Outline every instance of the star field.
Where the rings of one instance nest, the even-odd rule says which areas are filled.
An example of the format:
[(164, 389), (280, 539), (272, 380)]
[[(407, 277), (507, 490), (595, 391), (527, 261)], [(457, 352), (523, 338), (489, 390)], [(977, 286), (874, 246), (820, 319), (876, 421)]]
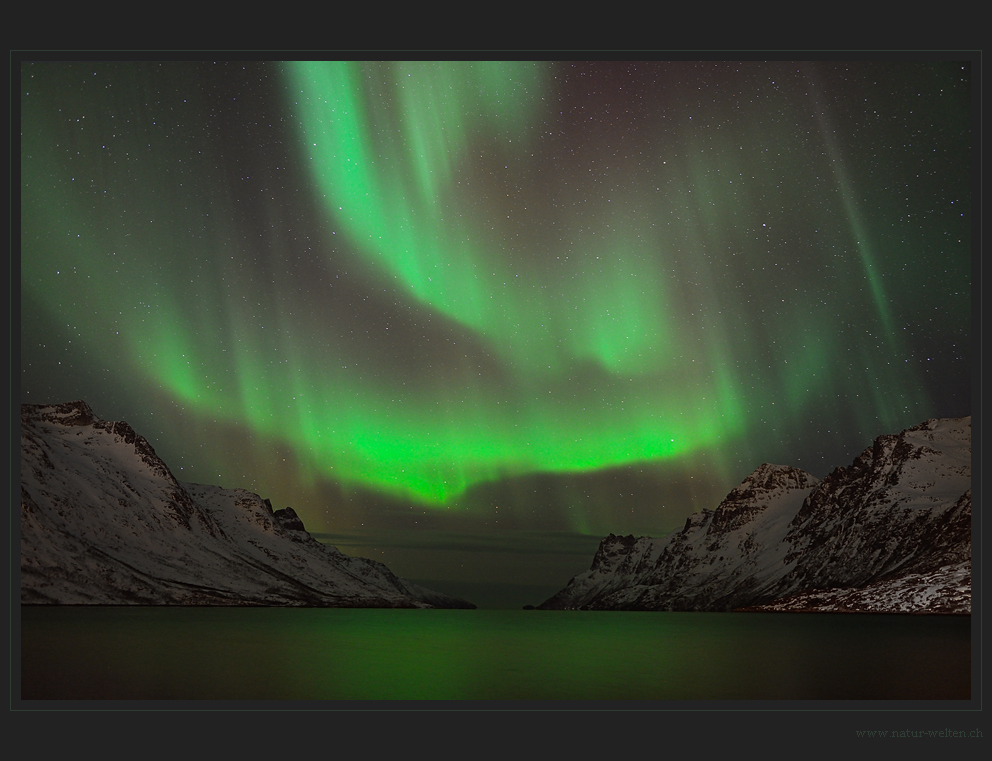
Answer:
[(667, 532), (703, 506), (711, 508), (762, 461), (796, 465), (820, 477), (849, 461), (875, 438), (935, 417), (971, 415), (971, 78), (969, 61), (879, 61), (801, 62), (24, 62), (21, 67), (21, 400), (36, 403), (85, 399), (101, 417), (127, 420), (149, 439), (181, 480), (248, 488), (298, 511), (310, 530), (378, 554), (410, 576), (455, 578), (464, 537)]

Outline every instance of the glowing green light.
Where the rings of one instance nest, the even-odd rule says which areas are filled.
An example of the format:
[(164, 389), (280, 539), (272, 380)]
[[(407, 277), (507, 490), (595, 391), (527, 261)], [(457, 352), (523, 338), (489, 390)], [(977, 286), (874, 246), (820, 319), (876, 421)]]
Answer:
[[(892, 431), (928, 406), (922, 382), (904, 365), (891, 302), (898, 296), (882, 279), (893, 253), (871, 238), (835, 145), (838, 193), (822, 193), (822, 207), (792, 198), (811, 172), (797, 142), (772, 172), (766, 152), (743, 150), (740, 130), (691, 129), (673, 138), (667, 115), (648, 123), (626, 155), (627, 132), (612, 145), (600, 146), (552, 106), (559, 98), (553, 65), (520, 62), (301, 63), (283, 67), (293, 127), (284, 135), (300, 194), (258, 201), (268, 226), (261, 244), (245, 233), (245, 210), (217, 146), (158, 141), (153, 151), (137, 125), (111, 118), (119, 96), (136, 114), (146, 107), (145, 92), (87, 95), (88, 131), (67, 127), (64, 94), (22, 103), (22, 289), (26, 300), (104, 363), (202, 420), (234, 423), (261, 442), (290, 449), (303, 479), (370, 488), (427, 504), (448, 505), (478, 483), (536, 472), (577, 472), (732, 452), (753, 437), (777, 442), (827, 409)], [(586, 165), (556, 142), (568, 129)], [(115, 135), (113, 159), (91, 135)], [(588, 179), (608, 153), (616, 170)], [(388, 310), (392, 332), (371, 323)], [(369, 307), (348, 312), (339, 304), (349, 299)]]

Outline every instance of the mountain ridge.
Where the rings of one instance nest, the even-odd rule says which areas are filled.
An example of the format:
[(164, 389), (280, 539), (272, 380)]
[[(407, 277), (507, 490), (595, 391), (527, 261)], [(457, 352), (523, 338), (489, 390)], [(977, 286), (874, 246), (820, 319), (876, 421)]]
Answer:
[(378, 561), (350, 557), (312, 537), (292, 507), (273, 511), (270, 501), (246, 490), (180, 482), (147, 441), (124, 421), (101, 421), (84, 401), (50, 405), (21, 405), (21, 604), (267, 605), (338, 607), (474, 608), (472, 604), (403, 580)]
[(682, 529), (661, 538), (608, 536), (603, 540), (590, 568), (537, 608), (544, 609), (663, 610), (770, 610), (970, 613), (971, 503), (971, 419), (931, 419), (898, 434), (880, 436), (847, 467), (838, 467), (822, 480), (793, 467), (763, 464), (727, 495), (717, 508), (690, 515)]

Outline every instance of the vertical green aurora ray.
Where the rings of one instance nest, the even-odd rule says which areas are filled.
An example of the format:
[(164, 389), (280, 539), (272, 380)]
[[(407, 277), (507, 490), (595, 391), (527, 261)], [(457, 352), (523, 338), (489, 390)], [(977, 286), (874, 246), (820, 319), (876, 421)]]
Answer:
[[(431, 71), (414, 78), (411, 71), (405, 73), (410, 82), (394, 83), (373, 68), (338, 62), (291, 65), (296, 87), (300, 92), (306, 145), (314, 160), (316, 177), (332, 217), (373, 264), (379, 264), (398, 275), (416, 298), (431, 303), (445, 300), (445, 311), (476, 327), (484, 322), (489, 305), (482, 302), (475, 284), (477, 270), (471, 249), (461, 248), (445, 260), (440, 250), (449, 236), (458, 236), (458, 225), (441, 230), (439, 200), (435, 185), (447, 186), (445, 164), (458, 158), (459, 146), (464, 140), (464, 129), (450, 121), (451, 109), (439, 114), (429, 106), (440, 102), (428, 83)], [(404, 118), (398, 125), (386, 108), (393, 96), (393, 88), (406, 92)], [(448, 147), (456, 154), (449, 158)], [(411, 134), (395, 136), (397, 131)], [(412, 163), (414, 170), (404, 171)]]
[(857, 204), (854, 198), (854, 190), (845, 170), (843, 156), (822, 113), (818, 115), (823, 139), (827, 147), (832, 170), (846, 214), (864, 270), (864, 276), (868, 283), (876, 311), (885, 331), (885, 338), (891, 349), (895, 342), (893, 320), (889, 306), (889, 298), (886, 294), (882, 284), (879, 267)]
[[(638, 279), (638, 260), (649, 256), (639, 231), (594, 210), (583, 222), (590, 231), (577, 241), (571, 263), (557, 277), (545, 269), (535, 273), (527, 262), (536, 252), (528, 252), (516, 263), (506, 241), (479, 232), (503, 224), (488, 210), (474, 211), (463, 205), (458, 178), (472, 139), (487, 152), (488, 141), (498, 140), (496, 154), (517, 155), (528, 146), (529, 117), (545, 88), (539, 64), (405, 64), (365, 66), (343, 63), (292, 64), (293, 91), (299, 91), (305, 145), (331, 218), (344, 228), (365, 259), (380, 270), (397, 276), (411, 295), (484, 336), (510, 361), (530, 374), (591, 358), (611, 371), (625, 372), (666, 361), (667, 329), (659, 276)], [(383, 105), (395, 91), (399, 116), (390, 113)]]
[(876, 335), (874, 351), (861, 349), (859, 365), (865, 368), (867, 380), (860, 388), (850, 382), (850, 377), (837, 379), (848, 384), (850, 395), (857, 399), (868, 397), (871, 401), (871, 417), (882, 421), (887, 429), (904, 425), (910, 410), (927, 407), (927, 396), (919, 390), (923, 386), (906, 360), (907, 348), (897, 334), (892, 306), (895, 296), (886, 292), (883, 282), (886, 268), (885, 257), (891, 258), (895, 252), (881, 251), (875, 246), (858, 201), (859, 194), (867, 204), (864, 189), (858, 190), (846, 167), (846, 158), (836, 136), (837, 132), (827, 111), (820, 102), (819, 87), (813, 78), (810, 82), (816, 122), (829, 162), (830, 174), (834, 181), (850, 231), (848, 246), (853, 245), (862, 272), (849, 274), (853, 282), (866, 282), (871, 296), (872, 318), (864, 319), (860, 328)]

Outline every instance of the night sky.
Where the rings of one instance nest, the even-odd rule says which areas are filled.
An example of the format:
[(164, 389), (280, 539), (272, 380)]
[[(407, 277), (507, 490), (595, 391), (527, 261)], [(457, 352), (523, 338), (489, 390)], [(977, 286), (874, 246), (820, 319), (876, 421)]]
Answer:
[(163, 62), (22, 62), (20, 100), (21, 402), (46, 404), (84, 398), (102, 419), (126, 420), (153, 445), (180, 480), (246, 488), (298, 512), (311, 532), (347, 552), (382, 560), (398, 574), (471, 596), (483, 584), (520, 585), (500, 599), (536, 604), (588, 567), (599, 540), (608, 533), (664, 535), (720, 499), (762, 462), (796, 465), (821, 478), (882, 435), (934, 418), (971, 415), (972, 217), (971, 65), (968, 61), (359, 63)]

